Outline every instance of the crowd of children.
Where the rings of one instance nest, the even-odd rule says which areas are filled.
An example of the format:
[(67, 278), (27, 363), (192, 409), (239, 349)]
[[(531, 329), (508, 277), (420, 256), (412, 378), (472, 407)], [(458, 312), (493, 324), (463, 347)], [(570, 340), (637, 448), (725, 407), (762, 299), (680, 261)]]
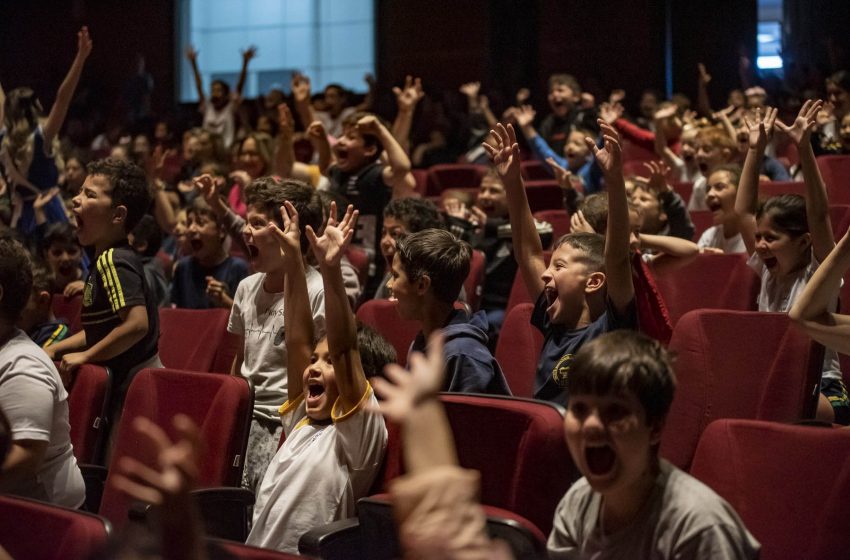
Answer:
[[(289, 96), (275, 89), (254, 102), (241, 98), (247, 69), (258, 50), (246, 48), (236, 89), (217, 79), (205, 94), (195, 49), (187, 50), (200, 100), (198, 125), (179, 132), (165, 115), (148, 130), (134, 122), (119, 134), (102, 134), (93, 146), (73, 146), (59, 134), (93, 44), (86, 27), (79, 31), (76, 57), (47, 117), (31, 89), (0, 90), (0, 414), (5, 453), (0, 470), (0, 491), (80, 508), (86, 491), (69, 442), (68, 391), (81, 364), (107, 365), (116, 378), (107, 422), (118, 425), (125, 395), (137, 371), (159, 367), (159, 308), (227, 309), (227, 330), (239, 339), (230, 373), (251, 380), (255, 396), (242, 484), (256, 495), (248, 544), (297, 553), (299, 537), (311, 529), (353, 515), (356, 501), (367, 494), (382, 462), (388, 435), (381, 413), (402, 426), (408, 474), (391, 486), (403, 545), (428, 557), (510, 557), (510, 552), (486, 535), (476, 499), (477, 476), (458, 467), (449, 430), (436, 395), (439, 391), (512, 395), (504, 373), (493, 353), (515, 277), (520, 278), (534, 306), (530, 325), (544, 337), (533, 386), (533, 398), (564, 405), (566, 445), (584, 478), (572, 487), (558, 508), (548, 544), (550, 557), (755, 558), (760, 547), (731, 507), (708, 488), (659, 457), (658, 446), (676, 384), (664, 344), (672, 327), (652, 282), (653, 273), (685, 264), (701, 252), (744, 253), (761, 282), (758, 311), (786, 312), (826, 349), (816, 419), (850, 425), (850, 403), (836, 352), (849, 352), (847, 318), (836, 314), (841, 277), (850, 265), (850, 232), (836, 244), (816, 155), (850, 151), (850, 73), (836, 72), (824, 85), (830, 101), (809, 100), (778, 115), (760, 87), (730, 97), (730, 107), (713, 113), (704, 87), (711, 78), (701, 64), (697, 114), (683, 95), (666, 102), (645, 91), (639, 118), (628, 118), (619, 89), (598, 105), (570, 74), (555, 74), (549, 81), (549, 114), (539, 120), (524, 91), (498, 122), (477, 82), (462, 85), (469, 113), (451, 146), (437, 123), (424, 142), (413, 128), (417, 104), (427, 95), (419, 78), (393, 90), (398, 106), (392, 123), (373, 112), (375, 81), (357, 106), (354, 94), (333, 83), (313, 97), (308, 76), (295, 75)], [(128, 460), (114, 484), (130, 496), (170, 508), (171, 521), (193, 535), (201, 531), (186, 495), (197, 474), (197, 429), (187, 417), (176, 417), (178, 444), (141, 417), (132, 422), (161, 448), (160, 471), (183, 481), (170, 485)], [(411, 170), (417, 164), (458, 159), (489, 164), (472, 202), (464, 193), (434, 201), (424, 197)], [(523, 157), (536, 158), (561, 188), (572, 231), (553, 240), (551, 225), (534, 219), (523, 175)], [(409, 372), (395, 365), (396, 351), (380, 334), (356, 321), (355, 309), (370, 299), (385, 299), (421, 329), (409, 347)], [(759, 182), (793, 177), (804, 180), (806, 196), (784, 194), (759, 203)], [(52, 310), (53, 297), (81, 298), (81, 330), (75, 332)], [(626, 143), (655, 153), (637, 174), (624, 173)], [(475, 250), (485, 261), (480, 295), (464, 291)], [(690, 211), (710, 210), (714, 224), (696, 237)], [(789, 145), (800, 157), (794, 167), (780, 155)], [(688, 201), (673, 186), (678, 182), (694, 183)], [(472, 529), (447, 535), (439, 524)]]

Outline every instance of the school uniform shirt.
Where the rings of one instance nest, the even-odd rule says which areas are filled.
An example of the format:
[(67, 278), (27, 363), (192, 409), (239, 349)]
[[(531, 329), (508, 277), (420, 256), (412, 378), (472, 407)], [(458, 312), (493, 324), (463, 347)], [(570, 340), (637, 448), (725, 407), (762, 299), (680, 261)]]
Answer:
[(366, 391), (356, 406), (344, 414), (340, 413), (338, 400), (333, 406), (331, 420), (327, 422), (314, 421), (307, 416), (303, 393), (283, 405), (280, 413), (286, 440), (272, 460), (260, 485), (254, 509), (253, 525), (246, 544), (291, 553), (298, 553), (298, 542), (303, 534), (313, 528), (341, 519), (354, 516), (356, 501), (367, 494), (381, 463), (387, 442), (387, 431), (382, 416), (365, 409), (378, 405), (370, 385)]
[(157, 303), (146, 281), (144, 268), (140, 256), (125, 242), (106, 250), (97, 256), (95, 265), (89, 272), (85, 284), (81, 314), (82, 326), (86, 334), (87, 347), (92, 347), (123, 323), (118, 311), (135, 306), (145, 306), (148, 318), (148, 330), (141, 339), (124, 352), (99, 364), (111, 368), (120, 394), (124, 394), (130, 381), (128, 374), (139, 365), (149, 361), (158, 354), (159, 318)]
[(610, 300), (607, 300), (607, 309), (595, 320), (585, 327), (569, 329), (562, 325), (552, 324), (547, 313), (548, 304), (545, 296), (542, 292), (536, 301), (530, 323), (544, 334), (544, 342), (539, 361), (535, 381), (534, 398), (554, 402), (566, 407), (567, 401), (567, 379), (573, 357), (584, 344), (607, 332), (620, 329), (636, 329), (638, 325), (634, 299), (629, 305), (627, 310), (622, 316), (617, 313)]
[(68, 326), (60, 319), (46, 322), (33, 327), (27, 334), (40, 348), (45, 348), (68, 337), (70, 333)]
[[(228, 324), (228, 331), (243, 337), (243, 360), (240, 373), (252, 382), (255, 392), (254, 417), (274, 421), (279, 418), (278, 409), (287, 399), (287, 353), (285, 341), (284, 306), (284, 292), (270, 293), (263, 288), (266, 277), (266, 273), (256, 273), (242, 280), (237, 288)], [(306, 275), (309, 303), (314, 323), (314, 334), (317, 339), (325, 334), (324, 288), (322, 278), (315, 268), (307, 267)]]
[(740, 253), (746, 253), (747, 250), (740, 233), (728, 238), (724, 235), (724, 229), (722, 224), (718, 224), (705, 230), (697, 243), (698, 247), (703, 248), (720, 248), (725, 254)]
[(81, 506), (85, 498), (85, 485), (74, 455), (70, 437), (69, 413), (67, 399), (68, 395), (54, 365), (44, 352), (22, 331), (15, 329), (14, 334), (0, 349), (0, 406), (10, 423), (12, 441), (29, 440), (47, 442), (47, 448), (42, 462), (35, 476), (16, 485), (11, 493), (72, 508)]
[(614, 533), (604, 534), (601, 524), (602, 495), (592, 490), (586, 478), (582, 478), (571, 487), (556, 510), (553, 527), (547, 543), (549, 558), (554, 560), (588, 558), (599, 560), (631, 558), (714, 560), (719, 559), (755, 559), (759, 556), (760, 544), (748, 531), (734, 509), (706, 485), (661, 458), (660, 470), (650, 495), (630, 524)]
[(210, 276), (226, 285), (231, 299), (235, 294), (240, 282), (247, 277), (249, 271), (248, 264), (242, 259), (235, 257), (228, 257), (220, 263), (212, 267), (203, 267), (192, 255), (180, 259), (175, 269), (171, 287), (171, 300), (178, 308), (199, 309), (206, 309), (217, 307), (211, 303), (206, 293), (207, 285), (206, 277)]

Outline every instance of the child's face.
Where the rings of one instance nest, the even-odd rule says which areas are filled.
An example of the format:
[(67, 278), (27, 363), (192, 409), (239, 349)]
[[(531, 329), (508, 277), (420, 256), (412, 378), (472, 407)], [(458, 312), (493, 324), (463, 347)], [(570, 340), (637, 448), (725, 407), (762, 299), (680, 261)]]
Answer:
[(76, 278), (80, 270), (81, 262), (81, 250), (79, 245), (75, 244), (60, 242), (53, 242), (45, 254), (47, 263), (56, 278)]
[(177, 242), (178, 252), (180, 256), (191, 254), (191, 247), (188, 241), (188, 221), (185, 209), (177, 213), (175, 228), (174, 226), (173, 234)]
[(219, 110), (223, 108), (227, 104), (228, 100), (226, 95), (225, 90), (222, 84), (218, 82), (214, 82), (211, 87), (211, 95), (210, 100), (215, 108)]
[(638, 186), (636, 186), (631, 195), (631, 200), (640, 210), (643, 225), (641, 231), (642, 233), (655, 234), (662, 229), (667, 220), (667, 215), (663, 212), (656, 194)]
[(643, 217), (641, 212), (636, 209), (629, 209), (630, 233), (630, 248), (632, 252), (640, 252), (640, 233), (643, 227)]
[(739, 108), (744, 106), (746, 100), (743, 91), (736, 89), (731, 91), (728, 97), (727, 101), (727, 105), (730, 105), (736, 108)]
[(113, 207), (111, 194), (112, 188), (107, 178), (102, 175), (89, 175), (86, 179), (80, 192), (72, 200), (72, 209), (76, 220), (78, 240), (82, 246), (90, 246), (109, 236), (118, 219), (118, 209), (127, 210), (122, 207)]
[(557, 84), (551, 88), (548, 96), (548, 100), (553, 113), (560, 118), (565, 118), (577, 100), (577, 96), (573, 90), (566, 84)]
[(253, 205), (248, 205), (246, 215), (246, 223), (243, 229), (243, 238), (248, 248), (250, 262), (255, 271), (268, 273), (281, 267), (280, 247), (270, 227), (271, 219), (265, 212)]
[(697, 146), (696, 139), (692, 137), (683, 137), (680, 146), (680, 155), (683, 160), (684, 161), (689, 164), (695, 161), (697, 150)]
[(183, 143), (183, 158), (187, 161), (193, 161), (196, 157), (200, 150), (200, 143), (198, 137), (188, 131), (184, 136)]
[(712, 168), (718, 165), (727, 163), (728, 156), (723, 148), (711, 144), (706, 142), (699, 142), (696, 156), (698, 165), (703, 175), (707, 175)]
[(628, 494), (627, 489), (641, 483), (654, 467), (652, 446), (660, 441), (660, 429), (648, 425), (644, 409), (635, 395), (628, 393), (604, 395), (571, 394), (565, 418), (565, 437), (573, 460), (594, 491), (605, 495), (614, 492)]
[(842, 119), (840, 124), (839, 135), (841, 141), (844, 147), (845, 151), (850, 151), (850, 113), (847, 113)]
[(318, 342), (311, 357), (311, 363), (305, 370), (303, 374), (303, 382), (307, 416), (315, 420), (330, 420), (333, 406), (339, 395), (335, 379), (335, 374), (329, 351), (326, 337)]
[(254, 179), (263, 175), (265, 169), (265, 165), (258, 149), (257, 143), (254, 138), (248, 137), (243, 142), (239, 154), (239, 167), (248, 173), (251, 178)]
[(409, 233), (408, 226), (394, 216), (385, 216), (383, 221), (382, 234), (380, 242), (380, 246), (382, 254), (386, 260), (387, 265), (391, 267), (396, 248), (396, 241), (401, 237)]
[(552, 324), (576, 325), (580, 319), (586, 294), (587, 285), (590, 273), (587, 267), (582, 261), (583, 255), (581, 251), (565, 243), (558, 247), (553, 253), (550, 264), (541, 277), (544, 283), (544, 292), (547, 302), (546, 312)]
[(641, 98), (639, 105), (640, 111), (643, 116), (648, 119), (653, 119), (655, 113), (658, 107), (658, 100), (655, 94), (650, 92), (644, 92)]
[(489, 175), (485, 175), (480, 186), (477, 198), (476, 205), (479, 208), (486, 214), (488, 218), (501, 218), (507, 216), (508, 212), (506, 192), (504, 186), (500, 181)]
[(579, 169), (586, 163), (589, 152), (589, 150), (584, 140), (584, 135), (579, 131), (571, 131), (568, 137), (568, 140), (564, 147), (563, 152), (568, 164), (570, 170), (575, 171)]
[(347, 172), (359, 170), (367, 164), (375, 153), (376, 147), (367, 147), (363, 135), (358, 131), (356, 127), (350, 126), (345, 128), (342, 136), (333, 147), (334, 153), (336, 157), (336, 164), (342, 171)]
[(80, 161), (75, 158), (71, 158), (67, 160), (65, 167), (65, 174), (66, 182), (71, 191), (67, 194), (76, 195), (86, 176), (86, 172)]
[(725, 218), (733, 214), (737, 188), (730, 173), (726, 171), (716, 171), (710, 175), (707, 181), (707, 185), (706, 204), (713, 214), (714, 223), (719, 224), (723, 222)]
[(835, 106), (835, 110), (837, 114), (841, 115), (850, 111), (850, 92), (847, 90), (842, 88), (833, 82), (827, 81), (826, 85), (828, 100)]
[(810, 233), (806, 233), (795, 238), (777, 228), (770, 214), (765, 214), (759, 219), (755, 236), (756, 244), (755, 250), (759, 257), (771, 273), (779, 278), (795, 272), (808, 264), (811, 241)]
[(197, 212), (190, 212), (187, 217), (188, 234), (188, 242), (191, 248), (192, 255), (197, 259), (203, 262), (216, 258), (220, 255), (222, 248), (223, 235), (217, 222), (213, 220), (210, 216)]
[(390, 292), (390, 301), (394, 302), (399, 316), (404, 319), (417, 320), (420, 315), (417, 304), (420, 298), (418, 283), (410, 281), (400, 259), (399, 255), (396, 253), (393, 258), (390, 278), (386, 285)]

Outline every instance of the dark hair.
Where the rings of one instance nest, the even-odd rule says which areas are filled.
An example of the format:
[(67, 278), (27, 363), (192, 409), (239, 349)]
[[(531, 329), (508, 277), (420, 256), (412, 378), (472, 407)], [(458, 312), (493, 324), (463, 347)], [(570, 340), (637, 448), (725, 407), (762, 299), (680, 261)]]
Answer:
[(431, 279), (430, 285), (435, 295), (440, 301), (451, 304), (456, 300), (464, 281), (469, 273), (472, 250), (468, 244), (460, 240), (447, 230), (430, 228), (405, 236), (397, 241), (397, 253), (409, 281), (414, 282), (426, 275)]
[(601, 192), (587, 196), (580, 204), (580, 209), (585, 219), (595, 232), (602, 234), (607, 231), (608, 211), (608, 192)]
[(122, 206), (126, 208), (127, 213), (124, 223), (125, 232), (131, 232), (147, 212), (151, 204), (151, 198), (148, 188), (146, 175), (142, 168), (133, 163), (114, 158), (104, 158), (88, 164), (87, 169), (89, 175), (100, 175), (107, 178), (112, 188), (111, 195), (112, 207)]
[[(358, 121), (362, 118), (369, 116), (375, 116), (386, 128), (387, 124), (383, 119), (372, 113), (362, 111), (358, 111), (351, 114), (344, 119), (342, 123), (343, 129), (355, 127)], [(375, 153), (370, 159), (373, 161), (377, 160), (380, 156), (383, 150), (383, 144), (378, 136), (371, 134), (362, 134), (364, 141), (364, 146), (368, 148), (375, 147), (376, 149)]]
[(219, 218), (218, 216), (202, 197), (196, 197), (186, 209), (187, 217), (190, 215), (196, 215), (205, 217), (215, 222), (219, 222)]
[(768, 198), (757, 211), (756, 219), (760, 220), (766, 216), (771, 219), (776, 229), (794, 238), (809, 232), (809, 226), (806, 211), (806, 205), (804, 196), (794, 194), (784, 194)]
[(282, 179), (271, 176), (267, 176), (252, 181), (245, 190), (246, 204), (254, 207), (276, 223), (283, 229), (282, 218), (280, 214), (280, 208), (285, 201), (289, 201), (296, 209), (299, 219), (299, 229), (301, 233), (301, 253), (306, 253), (309, 243), (305, 234), (305, 229), (308, 224), (317, 232), (322, 228), (324, 214), (324, 206), (314, 188), (298, 180)]
[(36, 293), (45, 291), (52, 294), (54, 290), (55, 278), (49, 267), (41, 263), (33, 262), (31, 267), (32, 275), (32, 284), (31, 291)]
[(57, 222), (47, 226), (46, 230), (40, 244), (39, 251), (41, 257), (45, 258), (47, 253), (54, 244), (73, 245), (80, 246), (75, 229), (69, 222)]
[(218, 84), (222, 87), (223, 91), (225, 97), (229, 96), (230, 92), (230, 85), (226, 82), (220, 79), (216, 79), (211, 81), (211, 86)]
[(554, 74), (549, 77), (548, 82), (548, 86), (550, 91), (556, 86), (565, 85), (571, 89), (575, 95), (579, 96), (582, 92), (580, 84), (574, 76), (570, 74), (560, 73), (562, 74)]
[(357, 328), (357, 345), (363, 370), (366, 377), (383, 376), (385, 366), (389, 364), (397, 362), (397, 355), (395, 349), (384, 337), (371, 327), (358, 321)]
[(134, 239), (134, 245), (144, 242), (146, 246), (141, 255), (145, 257), (154, 257), (160, 249), (162, 244), (163, 233), (156, 221), (154, 217), (149, 214), (145, 214), (132, 231)]
[(439, 210), (434, 203), (426, 199), (413, 198), (412, 197), (391, 200), (384, 209), (384, 217), (392, 217), (404, 224), (409, 233), (413, 233), (431, 228), (440, 229), (445, 227)]
[(325, 86), (323, 92), (327, 92), (327, 90), (332, 89), (336, 89), (339, 93), (341, 97), (346, 98), (348, 97), (348, 90), (343, 86), (337, 83), (332, 83)]
[(740, 165), (732, 163), (728, 164), (723, 164), (716, 166), (709, 171), (709, 178), (712, 173), (721, 172), (726, 172), (731, 176), (732, 182), (737, 188), (742, 174), (742, 169)]
[(10, 323), (15, 323), (29, 300), (32, 288), (32, 266), (28, 252), (23, 245), (9, 237), (0, 237), (0, 287), (2, 287), (2, 297), (0, 297), (0, 318)]
[(584, 253), (584, 258), (580, 258), (579, 261), (586, 265), (591, 272), (604, 271), (605, 236), (595, 233), (576, 232), (566, 234), (556, 241), (554, 250), (565, 244)]
[(846, 91), (850, 92), (850, 73), (846, 70), (839, 70), (828, 77), (826, 81), (832, 83), (838, 87)]
[(663, 422), (670, 408), (674, 396), (676, 381), (669, 354), (658, 341), (632, 330), (616, 330), (602, 335), (583, 346), (573, 358), (567, 380), (567, 388), (569, 397), (585, 394), (602, 395), (617, 393), (631, 393), (638, 399), (645, 412), (648, 425), (654, 426)]
[(6, 124), (10, 130), (15, 129), (14, 124), (19, 121), (24, 121), (27, 123), (29, 130), (34, 130), (38, 124), (38, 120), (43, 116), (43, 109), (34, 91), (28, 87), (20, 87), (12, 90), (7, 94), (5, 105), (5, 116)]

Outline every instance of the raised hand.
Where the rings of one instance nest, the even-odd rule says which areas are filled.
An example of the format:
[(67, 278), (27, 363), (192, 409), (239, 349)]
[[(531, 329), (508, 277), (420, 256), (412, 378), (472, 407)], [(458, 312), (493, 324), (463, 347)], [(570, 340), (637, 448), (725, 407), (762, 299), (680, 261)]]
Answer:
[(791, 126), (786, 125), (780, 121), (776, 121), (776, 124), (782, 132), (789, 136), (794, 143), (798, 146), (802, 146), (809, 142), (812, 131), (817, 127), (817, 115), (825, 103), (821, 100), (807, 100), (803, 105)]
[(523, 105), (515, 109), (514, 117), (518, 126), (522, 128), (529, 126), (531, 126), (536, 116), (536, 112), (531, 105)]
[(294, 74), (291, 83), (291, 89), (294, 100), (296, 103), (309, 102), (311, 93), (310, 79), (306, 76), (302, 74)]
[(439, 392), (443, 385), (445, 362), (443, 355), (443, 334), (438, 330), (428, 338), (427, 356), (420, 353), (413, 354), (409, 361), (409, 371), (396, 364), (386, 365), (385, 372), (387, 379), (376, 377), (370, 380), (376, 394), (382, 398), (378, 410), (392, 421), (399, 423), (404, 421), (418, 404)]
[(582, 211), (580, 210), (570, 216), (571, 233), (585, 232), (583, 233), (597, 233), (586, 219)]
[(601, 103), (599, 110), (599, 115), (601, 119), (607, 123), (613, 123), (622, 116), (624, 109), (620, 103)]
[(167, 150), (160, 144), (155, 146), (152, 152), (145, 160), (145, 171), (149, 178), (159, 178), (167, 158), (176, 155), (176, 149), (171, 149)]
[(295, 130), (295, 122), (289, 107), (284, 103), (282, 103), (277, 106), (278, 116), (279, 134), (287, 138), (292, 138)]
[(215, 305), (220, 307), (229, 308), (232, 306), (233, 302), (227, 286), (224, 282), (217, 280), (211, 276), (206, 276), (205, 279), (207, 284), (206, 291), (207, 296)]
[(498, 174), (503, 178), (512, 182), (521, 181), (520, 164), (520, 153), (513, 125), (508, 124), (506, 128), (503, 124), (498, 123), (495, 129), (490, 131), (492, 139), (490, 142), (485, 141), (482, 145), (490, 158)]
[(283, 230), (280, 229), (274, 221), (270, 221), (267, 227), (271, 230), (280, 247), (281, 256), (286, 263), (293, 263), (302, 258), (301, 249), (298, 212), (290, 201), (285, 201), (280, 210), (283, 223)]
[(835, 105), (831, 102), (828, 101), (823, 104), (821, 111), (817, 115), (817, 123), (820, 128), (835, 121), (836, 120), (835, 109)]
[(132, 420), (132, 426), (138, 438), (146, 440), (153, 446), (157, 458), (155, 467), (150, 467), (130, 457), (124, 457), (117, 463), (118, 471), (111, 478), (111, 483), (115, 488), (134, 499), (159, 506), (179, 506), (185, 509), (190, 503), (190, 492), (194, 487), (200, 475), (200, 463), (202, 451), (202, 445), (198, 426), (187, 415), (177, 414), (172, 421), (178, 436), (177, 441), (173, 443), (161, 427), (141, 415)]
[(336, 202), (331, 202), (327, 223), (321, 236), (317, 236), (311, 226), (307, 226), (306, 233), (315, 257), (320, 266), (338, 266), (341, 259), (354, 234), (359, 211), (355, 210), (353, 205), (349, 205), (342, 220), (336, 221), (337, 211)]
[(370, 135), (379, 136), (380, 134), (381, 122), (373, 115), (368, 115), (359, 119), (356, 124), (356, 127), (359, 132), (364, 135)]
[(412, 111), (418, 103), (424, 97), (424, 93), (422, 86), (421, 78), (414, 78), (410, 75), (406, 76), (405, 83), (403, 88), (393, 87), (392, 90), (396, 97), (398, 107), (400, 111)]
[(78, 33), (78, 51), (77, 56), (84, 60), (89, 56), (92, 50), (93, 43), (90, 37), (88, 28), (84, 25)]
[(198, 57), (199, 53), (192, 45), (188, 45), (185, 54), (187, 59), (191, 62), (196, 62)]
[(312, 140), (314, 139), (319, 140), (327, 138), (327, 133), (324, 126), (322, 122), (317, 120), (312, 122), (308, 127), (306, 131), (308, 137)]
[(603, 148), (599, 148), (591, 137), (585, 137), (585, 143), (594, 155), (597, 164), (606, 176), (622, 174), (622, 159), (620, 137), (615, 128), (610, 124), (601, 119), (598, 120), (604, 140), (604, 144)]
[(446, 213), (452, 217), (467, 220), (469, 215), (469, 211), (465, 203), (455, 198), (444, 200), (443, 207)]
[(459, 91), (468, 98), (472, 99), (477, 101), (480, 91), (480, 82), (469, 82), (461, 85)]
[(712, 77), (707, 71), (705, 65), (702, 63), (698, 63), (698, 68), (699, 80), (701, 84), (706, 85), (711, 81)]
[(526, 104), (530, 97), (530, 90), (527, 88), (520, 88), (517, 92), (515, 96), (516, 101), (517, 105), (522, 106), (520, 105)]
[(256, 57), (257, 47), (253, 45), (241, 52), (242, 59), (244, 64), (247, 64), (251, 60)]
[(613, 105), (620, 104), (626, 98), (626, 94), (625, 90), (621, 89), (615, 89), (609, 94), (608, 103)]
[(592, 109), (596, 104), (594, 96), (588, 92), (583, 92), (580, 96), (580, 100), (579, 104), (581, 108), (588, 109)]
[(653, 116), (655, 120), (661, 120), (673, 117), (679, 109), (674, 103), (670, 105), (656, 111)]
[(574, 187), (572, 180), (573, 177), (571, 172), (567, 169), (559, 165), (552, 157), (546, 159), (546, 161), (554, 171), (555, 177), (561, 189), (566, 190), (572, 190)]
[(670, 171), (670, 167), (665, 163), (661, 161), (657, 162), (650, 161), (643, 164), (649, 172), (649, 176), (647, 182), (647, 186), (652, 190), (659, 193), (665, 192), (671, 188), (668, 184), (666, 178), (667, 175)]
[(748, 144), (751, 149), (763, 150), (772, 136), (778, 109), (767, 107), (763, 117), (761, 108), (756, 109), (754, 116), (754, 121), (745, 115), (743, 121), (748, 133)]
[(59, 187), (54, 187), (42, 192), (37, 196), (33, 202), (33, 209), (36, 211), (40, 210), (59, 194), (60, 190)]

